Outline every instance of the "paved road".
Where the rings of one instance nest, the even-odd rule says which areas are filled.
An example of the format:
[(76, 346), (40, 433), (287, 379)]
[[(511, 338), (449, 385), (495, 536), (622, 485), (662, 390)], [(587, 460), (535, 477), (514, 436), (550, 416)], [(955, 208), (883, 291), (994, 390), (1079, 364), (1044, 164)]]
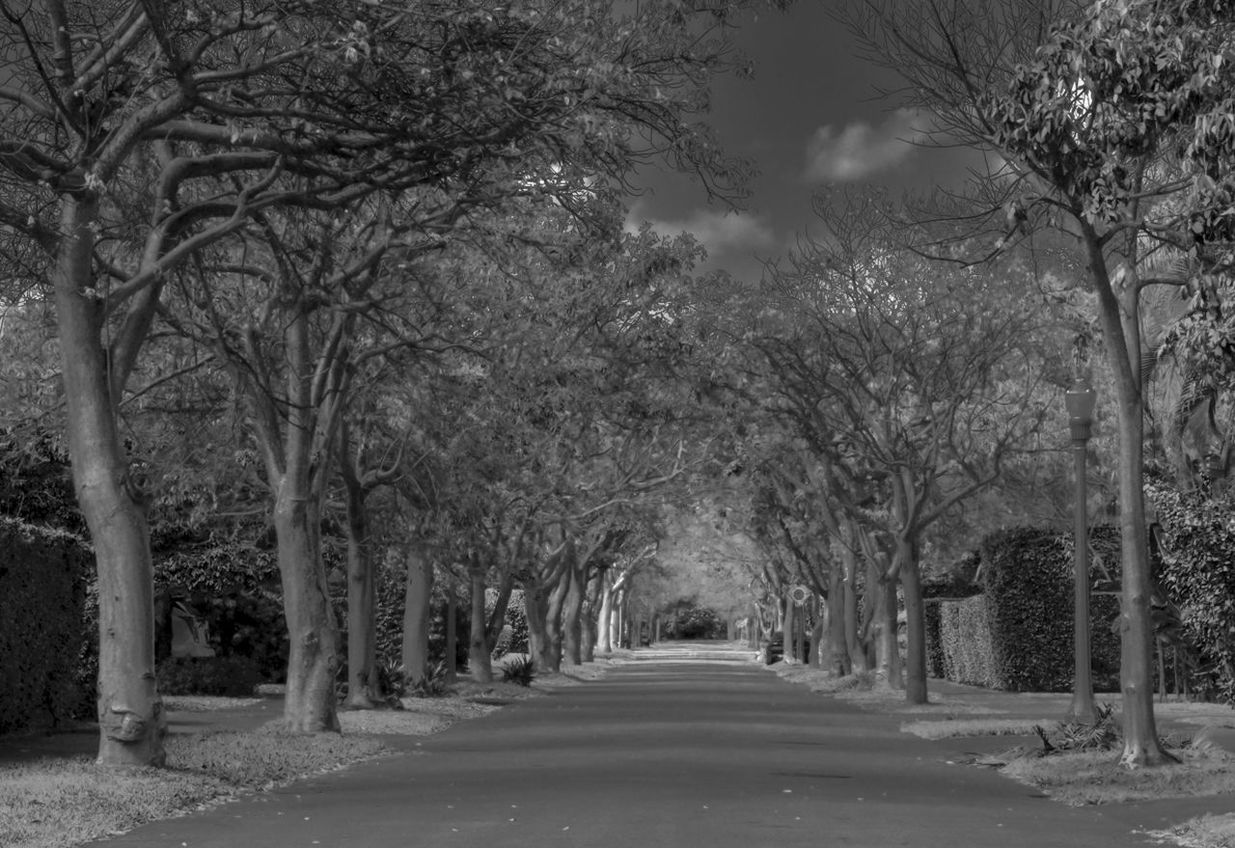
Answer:
[(580, 845), (589, 848), (869, 846), (1040, 848), (1071, 846), (1098, 848), (1146, 844), (1131, 828), (1154, 813), (1143, 808), (1072, 809), (1044, 799), (1031, 790), (983, 769), (946, 764), (959, 749), (898, 733), (900, 718), (865, 712), (788, 684), (750, 662), (723, 662), (673, 653), (616, 668), (605, 680), (560, 690), (408, 745), (408, 753), (187, 817), (151, 824), (104, 843), (111, 848), (285, 848), (321, 845), (342, 848), (533, 848)]

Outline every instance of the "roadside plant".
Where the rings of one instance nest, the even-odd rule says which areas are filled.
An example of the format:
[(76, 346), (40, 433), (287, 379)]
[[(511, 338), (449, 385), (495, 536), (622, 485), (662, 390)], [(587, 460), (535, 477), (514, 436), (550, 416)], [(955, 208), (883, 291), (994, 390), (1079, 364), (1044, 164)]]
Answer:
[(535, 676), (535, 665), (530, 655), (507, 662), (503, 668), (503, 681), (515, 683), (521, 686), (529, 687)]
[(406, 690), (406, 694), (411, 697), (421, 698), (438, 697), (445, 695), (448, 687), (447, 670), (445, 661), (440, 661), (436, 663), (426, 663), (424, 674), (421, 679), (413, 682)]

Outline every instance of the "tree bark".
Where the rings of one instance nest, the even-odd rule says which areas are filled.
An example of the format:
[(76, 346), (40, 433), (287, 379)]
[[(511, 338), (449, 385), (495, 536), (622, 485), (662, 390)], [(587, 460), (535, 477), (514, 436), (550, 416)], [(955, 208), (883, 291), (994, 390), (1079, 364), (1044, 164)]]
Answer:
[(594, 662), (600, 627), (599, 618), (600, 596), (605, 579), (606, 568), (595, 572), (588, 584), (581, 617), (582, 629), (582, 654), (584, 663)]
[(315, 498), (307, 497), (286, 482), (279, 489), (274, 512), (274, 523), (278, 540), (278, 559), (284, 596), (284, 608), (289, 637), (289, 657), (283, 721), (288, 730), (303, 732), (340, 731), (336, 705), (335, 683), (339, 662), (336, 636), (337, 628), (330, 605), (326, 577), (320, 553), (320, 521)]
[(562, 621), (563, 661), (566, 665), (575, 666), (581, 665), (583, 660), (582, 637), (582, 610), (585, 597), (584, 574), (584, 566), (573, 562), (569, 565), (565, 578), (567, 585), (562, 607)]
[(829, 666), (837, 676), (844, 676), (851, 673), (850, 649), (848, 643), (846, 581), (842, 569), (834, 567), (830, 575), (829, 592), (827, 600), (829, 615), (828, 641), (830, 661)]
[(545, 630), (547, 639), (546, 670), (552, 672), (560, 672), (562, 663), (563, 643), (563, 608), (570, 581), (569, 575), (565, 573), (549, 595), (545, 621)]
[(897, 556), (900, 561), (899, 574), (905, 603), (907, 630), (907, 645), (905, 669), (906, 702), (912, 704), (924, 704), (928, 702), (927, 679), (925, 610), (916, 545), (911, 541), (902, 539), (898, 546)]
[(450, 579), (445, 588), (445, 680), (447, 684), (452, 685), (457, 682), (458, 677), (457, 658), (457, 618), (458, 604), (454, 581)]
[(470, 595), (469, 660), (469, 669), (473, 680), (482, 683), (492, 682), (493, 676), (485, 604), (485, 591), (486, 585), (484, 569), (474, 565), (469, 570)]
[(828, 622), (827, 607), (823, 606), (810, 631), (809, 642), (805, 647), (806, 661), (809, 667), (816, 668), (820, 666), (823, 653), (823, 635)]
[(878, 618), (878, 630), (876, 643), (877, 657), (877, 676), (894, 689), (904, 688), (898, 640), (898, 608), (897, 585), (894, 580), (881, 580), (876, 583), (879, 600), (876, 614)]
[(363, 488), (353, 475), (345, 475), (347, 523), (347, 565), (348, 691), (346, 706), (353, 709), (370, 709), (383, 697), (377, 672), (376, 641), (376, 593), (373, 563), (369, 550)]
[(782, 601), (784, 611), (782, 627), (782, 638), (785, 663), (795, 663), (799, 660), (796, 633), (798, 611), (793, 602), (787, 594)]
[(614, 643), (613, 626), (614, 609), (612, 584), (613, 580), (610, 572), (607, 570), (600, 575), (601, 590), (600, 605), (597, 621), (597, 636), (596, 651), (603, 655), (607, 655), (612, 653)]
[(408, 548), (406, 557), (407, 573), (405, 588), (405, 606), (403, 620), (402, 649), (402, 662), (405, 676), (409, 685), (413, 686), (424, 681), (428, 672), (429, 658), (429, 636), (432, 617), (431, 601), (434, 579), (434, 569), (433, 564), (418, 545), (414, 544)]
[(103, 317), (101, 301), (92, 296), (94, 232), (98, 211), (96, 202), (84, 198), (65, 198), (61, 223), (63, 241), (53, 279), (66, 405), (69, 448), (75, 491), (92, 538), (96, 556), (99, 603), (99, 667), (97, 713), (100, 733), (97, 763), (112, 766), (162, 766), (166, 720), (155, 684), (153, 570), (145, 509), (146, 493), (131, 475), (116, 423), (115, 411), (119, 398), (115, 396), (102, 335)]
[(552, 648), (547, 622), (549, 605), (547, 592), (540, 580), (528, 580), (523, 583), (526, 615), (529, 634), (529, 653), (536, 671), (547, 672), (553, 669)]
[(1151, 579), (1143, 491), (1143, 425), (1144, 407), (1140, 370), (1141, 354), (1137, 281), (1126, 281), (1125, 304), (1113, 288), (1102, 242), (1089, 223), (1080, 222), (1088, 257), (1091, 283), (1097, 298), (1099, 320), (1115, 389), (1118, 430), (1118, 494), (1122, 551), (1120, 628), (1124, 747), (1120, 762), (1129, 767), (1157, 765), (1176, 761), (1162, 746), (1157, 733), (1153, 707), (1152, 658), (1154, 635), (1150, 611)]

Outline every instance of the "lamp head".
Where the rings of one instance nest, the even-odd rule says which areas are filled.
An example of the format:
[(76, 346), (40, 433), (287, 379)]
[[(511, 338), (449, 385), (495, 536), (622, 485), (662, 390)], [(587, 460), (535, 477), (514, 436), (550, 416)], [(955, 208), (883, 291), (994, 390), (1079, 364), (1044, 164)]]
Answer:
[(1065, 402), (1070, 419), (1091, 424), (1096, 403), (1096, 392), (1088, 383), (1081, 379), (1077, 379), (1075, 383), (1065, 392)]

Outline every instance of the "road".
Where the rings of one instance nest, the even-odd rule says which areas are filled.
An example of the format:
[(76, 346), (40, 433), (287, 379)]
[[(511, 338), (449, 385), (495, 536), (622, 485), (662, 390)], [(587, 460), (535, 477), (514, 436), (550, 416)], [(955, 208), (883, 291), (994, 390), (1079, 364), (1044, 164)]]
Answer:
[(692, 846), (723, 848), (996, 846), (1000, 848), (1091, 847), (1146, 845), (1133, 831), (1127, 808), (1067, 808), (986, 769), (947, 763), (960, 749), (899, 733), (900, 718), (864, 711), (786, 683), (757, 665), (665, 651), (643, 653), (644, 660), (615, 668), (604, 680), (562, 689), (406, 745), (407, 753), (177, 819), (153, 823), (105, 843), (110, 848), (271, 848), (325, 846), (344, 848), (482, 848), (650, 848)]

